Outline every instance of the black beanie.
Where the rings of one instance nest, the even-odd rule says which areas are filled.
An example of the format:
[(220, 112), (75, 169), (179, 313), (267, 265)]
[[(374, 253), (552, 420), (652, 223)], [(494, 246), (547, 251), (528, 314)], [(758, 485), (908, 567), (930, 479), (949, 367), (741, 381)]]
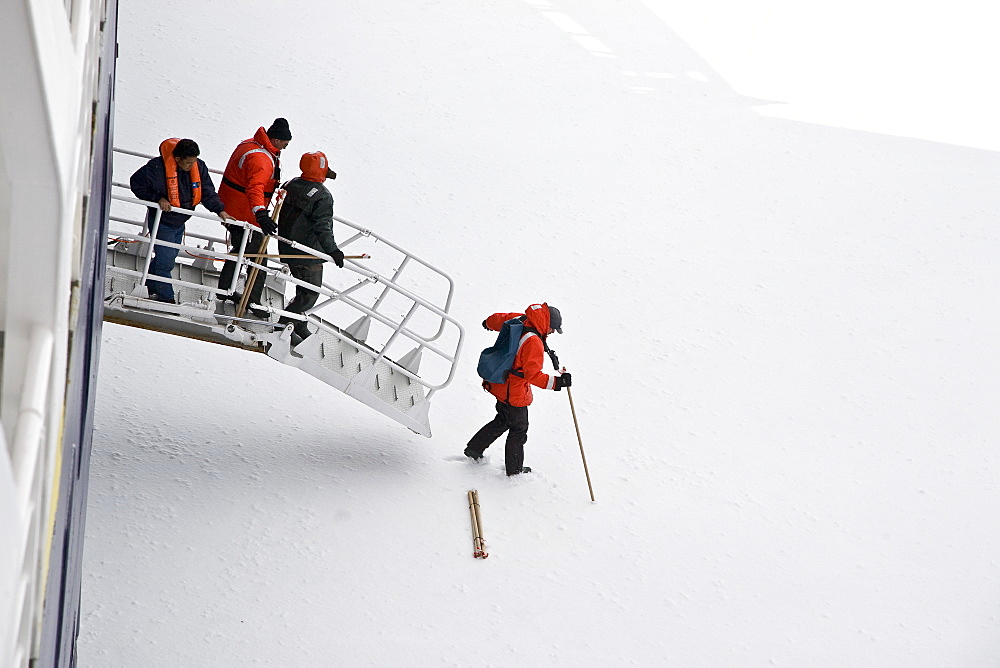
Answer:
[(272, 139), (290, 141), (292, 138), (287, 120), (284, 118), (276, 118), (270, 127), (266, 131), (267, 135)]

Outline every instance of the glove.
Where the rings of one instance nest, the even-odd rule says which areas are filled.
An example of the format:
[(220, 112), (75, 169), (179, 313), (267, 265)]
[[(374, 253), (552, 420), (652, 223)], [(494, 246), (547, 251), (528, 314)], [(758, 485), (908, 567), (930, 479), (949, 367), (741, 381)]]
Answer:
[(278, 226), (268, 214), (265, 209), (260, 209), (256, 211), (255, 216), (257, 224), (264, 233), (265, 235), (270, 236), (277, 232)]
[(482, 326), (483, 328), (488, 330), (489, 329), (487, 325), (487, 320), (484, 319), (483, 323), (482, 321)]
[(572, 379), (571, 374), (567, 372), (555, 378), (555, 385), (554, 390), (558, 391), (565, 387), (571, 387), (572, 383)]
[(330, 254), (334, 262), (339, 269), (344, 267), (345, 254), (339, 248)]

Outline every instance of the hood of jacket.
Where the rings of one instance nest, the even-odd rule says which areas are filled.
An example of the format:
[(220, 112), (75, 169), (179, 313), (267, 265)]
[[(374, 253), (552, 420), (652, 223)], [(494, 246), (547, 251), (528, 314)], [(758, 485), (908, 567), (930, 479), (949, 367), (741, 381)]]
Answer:
[(280, 152), (273, 144), (268, 136), (265, 128), (262, 125), (254, 134), (253, 140), (271, 153), (277, 156)]
[(302, 173), (301, 178), (308, 181), (322, 183), (328, 178), (329, 170), (327, 158), (324, 153), (318, 151), (303, 154), (300, 159), (299, 167)]
[(537, 331), (543, 339), (548, 335), (550, 324), (550, 315), (547, 303), (540, 304), (531, 304), (525, 311), (526, 323)]

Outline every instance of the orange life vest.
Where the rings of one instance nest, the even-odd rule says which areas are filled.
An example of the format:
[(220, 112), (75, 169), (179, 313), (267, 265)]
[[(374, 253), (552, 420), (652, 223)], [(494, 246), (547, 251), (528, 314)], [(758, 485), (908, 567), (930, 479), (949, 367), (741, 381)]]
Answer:
[[(167, 197), (172, 207), (181, 207), (178, 181), (178, 173), (177, 164), (172, 152), (180, 138), (169, 138), (160, 143), (159, 149), (160, 155), (164, 161), (166, 178)], [(200, 203), (202, 191), (199, 166), (196, 160), (189, 173), (191, 182), (192, 196), (192, 208)]]

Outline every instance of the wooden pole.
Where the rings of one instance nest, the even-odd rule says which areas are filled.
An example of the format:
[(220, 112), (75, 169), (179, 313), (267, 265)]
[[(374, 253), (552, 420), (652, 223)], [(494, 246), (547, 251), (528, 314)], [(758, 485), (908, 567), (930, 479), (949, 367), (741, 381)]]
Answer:
[(566, 387), (567, 395), (568, 396), (575, 427), (581, 454), (591, 500), (594, 502), (595, 500), (583, 445), (578, 422), (573, 401), (572, 392), (570, 387)]
[[(259, 271), (258, 267), (252, 267), (248, 272), (248, 279), (245, 284), (243, 294), (235, 313), (235, 317), (242, 317), (247, 307), (249, 300), (249, 296)], [(284, 199), (284, 191), (279, 191), (278, 198), (273, 211), (272, 220), (277, 223)], [(264, 234), (257, 253), (258, 256), (266, 255), (269, 242), (270, 236)], [(244, 234), (251, 234), (250, 230), (244, 229)]]
[[(260, 270), (256, 266), (250, 268), (247, 275), (247, 280), (244, 286), (244, 290), (234, 316), (238, 318), (243, 317), (249, 302), (250, 294), (255, 281)], [(262, 254), (266, 254), (267, 247), (271, 236), (265, 235), (262, 239), (258, 251), (258, 256)]]
[(469, 503), (470, 515), (473, 536), (474, 558), (487, 558), (489, 554), (484, 551), (485, 542), (482, 533), (478, 496), (478, 490), (470, 490), (467, 494), (467, 498)]
[(475, 515), (481, 543), (481, 547), (485, 547), (484, 530), (483, 523), (481, 517), (481, 513), (478, 490), (473, 490), (473, 496)]

